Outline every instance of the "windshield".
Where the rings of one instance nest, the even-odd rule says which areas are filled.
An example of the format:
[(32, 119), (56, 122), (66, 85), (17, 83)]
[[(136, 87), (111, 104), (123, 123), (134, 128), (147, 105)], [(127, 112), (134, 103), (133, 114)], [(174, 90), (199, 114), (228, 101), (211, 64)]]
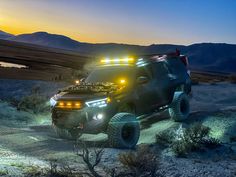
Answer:
[(131, 66), (120, 66), (122, 67), (114, 66), (107, 66), (105, 67), (99, 67), (95, 69), (95, 70), (91, 72), (85, 81), (86, 82), (96, 83), (97, 82), (110, 82), (118, 84), (123, 82), (127, 82), (127, 81), (131, 80), (134, 75), (134, 68)]

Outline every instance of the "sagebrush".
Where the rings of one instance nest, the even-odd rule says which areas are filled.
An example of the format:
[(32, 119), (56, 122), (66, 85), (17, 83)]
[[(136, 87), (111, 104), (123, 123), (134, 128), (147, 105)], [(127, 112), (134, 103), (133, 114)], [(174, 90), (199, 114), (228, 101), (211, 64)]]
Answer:
[(178, 156), (184, 156), (188, 154), (189, 152), (198, 150), (206, 147), (207, 148), (214, 148), (220, 145), (220, 141), (218, 139), (212, 138), (209, 136), (210, 130), (210, 128), (205, 126), (200, 123), (196, 123), (191, 126), (185, 129), (184, 130), (181, 126), (177, 131), (173, 132), (164, 132), (156, 135), (156, 142), (163, 145), (168, 146), (171, 148), (174, 153)]
[(159, 168), (160, 162), (160, 158), (158, 154), (153, 152), (148, 146), (141, 146), (135, 151), (123, 153), (119, 155), (119, 161), (127, 168), (130, 173), (131, 176), (150, 176), (152, 177), (157, 176), (157, 171)]
[(48, 100), (49, 99), (45, 97), (38, 94), (32, 94), (27, 96), (26, 96), (21, 99), (18, 104), (17, 107), (18, 110), (26, 111), (35, 113), (35, 114), (48, 112), (50, 109), (49, 105), (47, 104)]

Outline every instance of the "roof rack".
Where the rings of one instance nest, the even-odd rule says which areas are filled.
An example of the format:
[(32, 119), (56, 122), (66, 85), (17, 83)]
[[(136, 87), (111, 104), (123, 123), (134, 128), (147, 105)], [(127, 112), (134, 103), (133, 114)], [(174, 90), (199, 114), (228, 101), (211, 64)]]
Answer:
[(142, 55), (139, 56), (142, 57), (156, 57), (156, 56), (160, 57), (166, 55), (164, 56), (171, 57), (176, 57), (180, 56), (180, 50), (176, 49), (176, 51), (175, 52), (163, 53), (157, 53)]

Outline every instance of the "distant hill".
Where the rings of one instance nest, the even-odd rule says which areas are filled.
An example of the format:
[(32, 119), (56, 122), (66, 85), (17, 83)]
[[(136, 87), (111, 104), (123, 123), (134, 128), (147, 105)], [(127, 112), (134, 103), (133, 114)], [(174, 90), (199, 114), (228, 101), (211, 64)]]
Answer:
[(71, 50), (76, 50), (79, 44), (79, 42), (72, 39), (68, 37), (61, 35), (54, 34), (50, 34), (45, 32), (35, 32), (37, 33), (27, 34), (23, 34), (19, 35), (9, 38), (11, 40), (19, 42), (31, 43), (35, 44), (49, 47), (66, 49)]
[(83, 43), (62, 35), (52, 34), (44, 32), (38, 32), (30, 34), (24, 34), (15, 36), (4, 32), (0, 30), (0, 39), (2, 33), (4, 39), (35, 44), (43, 46), (62, 49), (71, 50), (91, 55), (102, 56), (112, 56), (123, 55), (150, 54), (168, 52), (174, 51), (177, 47), (181, 52), (189, 57), (190, 64), (193, 69), (208, 71), (225, 72), (232, 72), (236, 73), (236, 45), (232, 44), (216, 43), (204, 43), (194, 44), (187, 46), (182, 45), (162, 44), (155, 44), (148, 46), (133, 45), (123, 44), (109, 43), (99, 44)]
[(15, 35), (10, 34), (0, 30), (0, 39), (7, 39), (14, 36)]

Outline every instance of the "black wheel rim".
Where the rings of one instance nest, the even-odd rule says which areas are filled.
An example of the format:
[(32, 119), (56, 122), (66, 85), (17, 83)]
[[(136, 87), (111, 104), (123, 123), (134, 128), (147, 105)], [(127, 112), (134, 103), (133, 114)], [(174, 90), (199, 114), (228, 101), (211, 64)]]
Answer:
[(125, 124), (122, 129), (121, 135), (123, 140), (127, 143), (131, 142), (133, 140), (135, 132), (135, 128), (134, 126), (129, 124)]
[(188, 101), (184, 99), (180, 102), (180, 109), (181, 113), (185, 115), (186, 114), (188, 113)]

